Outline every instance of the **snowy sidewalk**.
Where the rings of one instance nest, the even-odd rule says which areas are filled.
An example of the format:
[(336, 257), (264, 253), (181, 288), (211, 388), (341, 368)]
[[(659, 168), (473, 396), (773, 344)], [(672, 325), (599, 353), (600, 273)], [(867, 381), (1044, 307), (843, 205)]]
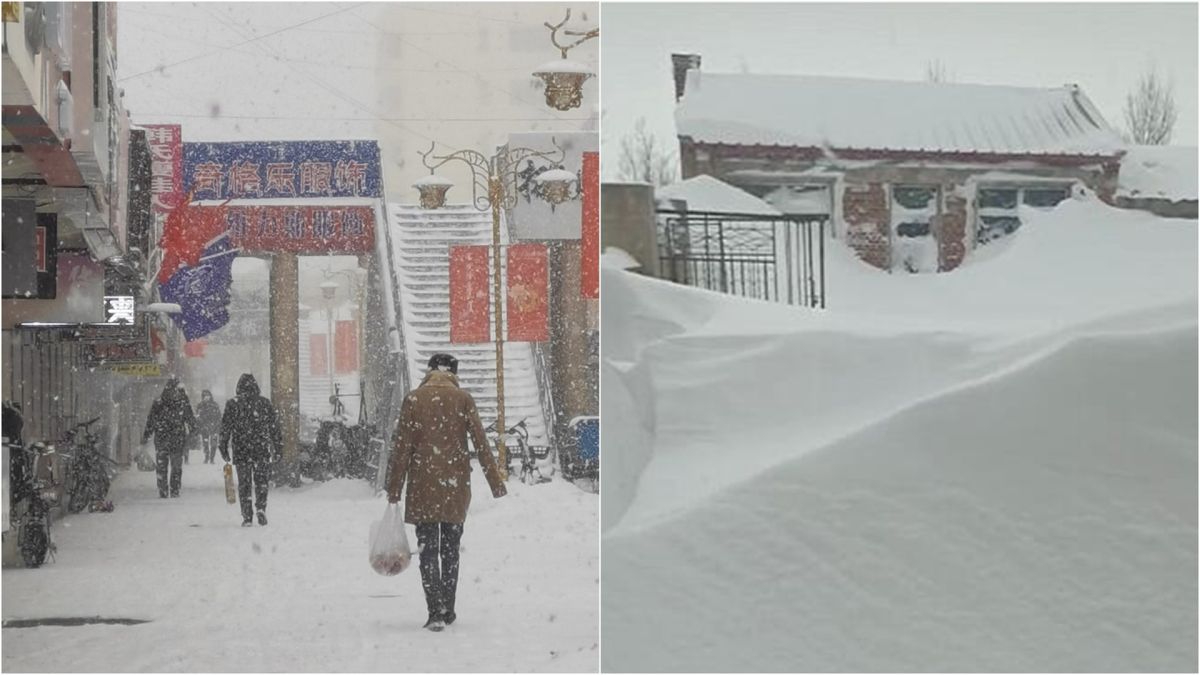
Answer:
[(115, 512), (68, 516), (53, 527), (58, 559), (40, 569), (3, 570), (3, 619), (93, 617), (147, 620), (141, 625), (3, 628), (3, 671), (134, 672), (255, 672), (596, 671), (598, 664), (598, 498), (562, 480), (531, 488), (511, 480), (507, 497), (494, 501), (477, 469), (474, 497), (463, 540), (457, 623), (439, 635), (423, 630), (425, 607), (417, 566), (389, 579), (372, 573), (366, 558), (370, 523), (380, 517), (386, 502), (363, 481), (344, 480), (270, 492), (267, 527), (242, 528), (238, 506), (225, 503), (220, 465), (203, 465), (197, 452), (185, 468), (180, 499), (159, 500), (153, 473), (131, 470), (118, 477), (110, 494)]

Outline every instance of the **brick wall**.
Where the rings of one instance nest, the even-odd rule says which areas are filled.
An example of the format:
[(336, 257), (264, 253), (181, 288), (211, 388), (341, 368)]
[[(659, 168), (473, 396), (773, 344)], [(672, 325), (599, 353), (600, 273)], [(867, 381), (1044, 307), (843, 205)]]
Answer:
[(944, 197), (942, 214), (937, 218), (935, 232), (938, 240), (939, 272), (946, 272), (954, 269), (962, 263), (966, 254), (967, 200), (960, 196), (952, 194), (953, 186), (943, 186), (942, 190)]
[(890, 214), (887, 191), (881, 182), (857, 185), (846, 185), (843, 196), (843, 216), (846, 242), (864, 262), (885, 270), (890, 269), (891, 258), (890, 241)]

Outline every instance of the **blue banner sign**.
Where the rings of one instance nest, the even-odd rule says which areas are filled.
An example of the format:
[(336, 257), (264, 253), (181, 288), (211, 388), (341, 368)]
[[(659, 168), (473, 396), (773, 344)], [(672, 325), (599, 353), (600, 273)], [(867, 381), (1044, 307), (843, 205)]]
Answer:
[(183, 144), (183, 191), (193, 191), (193, 200), (278, 198), (383, 197), (379, 145), (374, 141), (303, 141), (299, 142), (236, 142)]

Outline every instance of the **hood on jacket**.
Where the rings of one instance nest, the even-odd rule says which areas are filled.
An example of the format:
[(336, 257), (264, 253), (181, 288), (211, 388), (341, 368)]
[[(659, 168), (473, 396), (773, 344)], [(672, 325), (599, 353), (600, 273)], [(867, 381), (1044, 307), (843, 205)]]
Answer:
[(213, 396), (210, 390), (202, 390), (202, 400), (212, 400)]
[(253, 375), (249, 373), (245, 373), (240, 376), (236, 389), (237, 397), (256, 397), (260, 395), (260, 389)]

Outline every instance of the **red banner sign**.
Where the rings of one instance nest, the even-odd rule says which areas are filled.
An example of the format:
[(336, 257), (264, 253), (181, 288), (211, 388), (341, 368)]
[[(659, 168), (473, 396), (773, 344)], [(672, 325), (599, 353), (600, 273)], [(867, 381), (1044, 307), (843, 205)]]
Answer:
[(374, 208), (365, 206), (330, 207), (324, 206), (228, 206), (225, 218), (234, 246), (250, 253), (279, 252), (312, 253), (367, 253), (374, 249)]
[(452, 246), (450, 250), (450, 343), (474, 343), (489, 342), (490, 315), (489, 308), (489, 246)]
[(182, 184), (183, 174), (183, 156), (181, 130), (180, 125), (145, 125), (151, 157), (151, 195), (152, 205), (155, 215), (165, 217), (167, 213), (183, 201), (184, 193)]
[(206, 339), (201, 338), (196, 340), (185, 342), (184, 347), (184, 353), (186, 357), (197, 358), (204, 358), (207, 341)]
[(599, 276), (600, 231), (599, 196), (599, 153), (586, 151), (583, 155), (583, 196), (581, 234), (581, 274), (580, 283), (582, 296), (586, 298), (599, 298), (600, 289)]
[(548, 339), (548, 264), (546, 247), (542, 244), (515, 244), (507, 247), (507, 324), (509, 341), (544, 341)]
[(336, 373), (343, 374), (358, 371), (358, 353), (357, 326), (356, 321), (340, 320), (336, 322), (334, 341), (334, 365)]
[(309, 356), (310, 364), (310, 374), (314, 376), (323, 376), (327, 375), (328, 361), (326, 334), (310, 334), (309, 338), (310, 352)]

